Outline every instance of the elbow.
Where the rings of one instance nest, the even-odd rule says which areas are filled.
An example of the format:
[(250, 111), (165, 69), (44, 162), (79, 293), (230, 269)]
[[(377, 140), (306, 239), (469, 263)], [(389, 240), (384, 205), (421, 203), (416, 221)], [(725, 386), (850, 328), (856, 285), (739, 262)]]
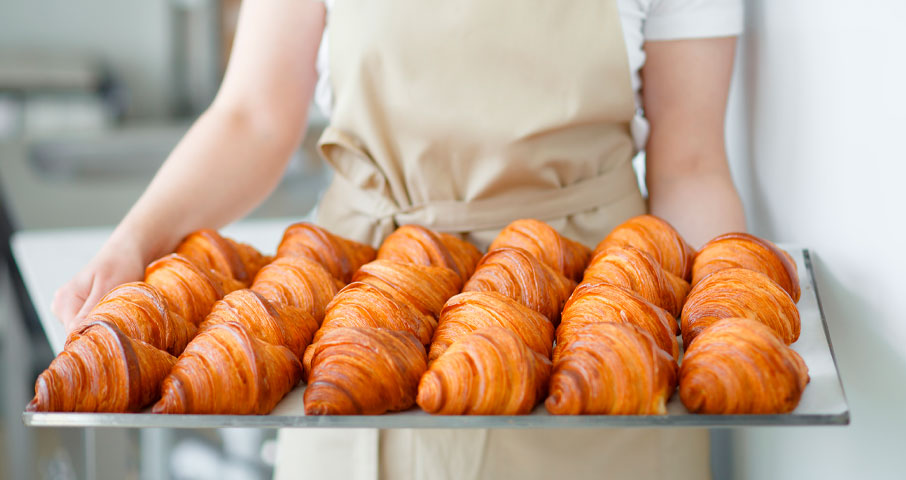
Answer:
[(221, 102), (216, 101), (204, 112), (203, 116), (228, 126), (228, 130), (254, 139), (256, 144), (268, 146), (276, 151), (289, 153), (301, 142), (306, 126), (306, 118), (305, 113), (285, 111), (288, 109), (278, 109), (267, 106), (254, 106), (246, 104)]

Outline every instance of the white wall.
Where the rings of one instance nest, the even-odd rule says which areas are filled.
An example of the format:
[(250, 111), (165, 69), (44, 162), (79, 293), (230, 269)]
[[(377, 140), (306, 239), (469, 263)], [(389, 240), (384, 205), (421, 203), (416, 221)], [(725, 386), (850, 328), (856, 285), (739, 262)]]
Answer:
[(906, 98), (906, 2), (873, 0), (761, 0), (747, 2), (747, 31), (740, 45), (740, 59), (730, 107), (729, 142), (734, 172), (746, 205), (751, 230), (777, 241), (793, 242), (811, 247), (817, 256), (817, 280), (851, 410), (852, 424), (846, 427), (748, 429), (734, 432), (731, 437), (732, 477), (741, 479), (844, 478), (906, 478), (906, 287)]

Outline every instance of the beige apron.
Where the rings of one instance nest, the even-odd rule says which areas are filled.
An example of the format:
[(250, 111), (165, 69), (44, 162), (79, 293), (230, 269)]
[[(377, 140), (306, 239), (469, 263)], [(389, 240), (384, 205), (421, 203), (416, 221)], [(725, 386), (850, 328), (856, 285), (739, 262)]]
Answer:
[[(634, 153), (629, 124), (635, 110), (617, 4), (611, 0), (538, 1), (338, 0), (329, 15), (330, 64), (335, 101), (330, 125), (321, 138), (321, 151), (336, 173), (318, 208), (318, 223), (339, 234), (376, 245), (400, 224), (417, 223), (440, 231), (460, 233), (484, 249), (502, 227), (516, 218), (531, 217), (544, 220), (571, 238), (593, 246), (617, 224), (646, 210), (630, 162)], [(281, 430), (276, 478), (360, 479), (485, 478), (706, 478), (708, 474), (708, 431), (687, 429), (525, 430), (296, 430)]]

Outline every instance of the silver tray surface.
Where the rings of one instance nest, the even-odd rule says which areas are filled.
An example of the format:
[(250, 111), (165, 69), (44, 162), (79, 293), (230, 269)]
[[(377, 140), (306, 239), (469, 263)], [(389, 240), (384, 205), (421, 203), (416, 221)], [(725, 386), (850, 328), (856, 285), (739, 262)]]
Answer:
[(850, 420), (849, 410), (833, 351), (831, 340), (818, 295), (809, 251), (803, 248), (780, 245), (792, 254), (799, 270), (802, 295), (798, 305), (801, 317), (801, 336), (792, 346), (806, 361), (811, 379), (797, 408), (791, 414), (751, 415), (700, 415), (687, 412), (675, 392), (668, 405), (668, 414), (655, 416), (615, 416), (601, 415), (559, 416), (549, 415), (541, 404), (531, 414), (519, 416), (433, 416), (416, 408), (403, 412), (373, 416), (304, 416), (302, 400), (305, 386), (300, 385), (286, 396), (269, 415), (257, 416), (231, 415), (159, 415), (147, 413), (127, 414), (95, 413), (22, 413), (25, 425), (54, 427), (183, 428), (228, 428), (241, 427), (264, 428), (575, 428), (638, 427), (745, 427), (749, 426), (846, 425)]

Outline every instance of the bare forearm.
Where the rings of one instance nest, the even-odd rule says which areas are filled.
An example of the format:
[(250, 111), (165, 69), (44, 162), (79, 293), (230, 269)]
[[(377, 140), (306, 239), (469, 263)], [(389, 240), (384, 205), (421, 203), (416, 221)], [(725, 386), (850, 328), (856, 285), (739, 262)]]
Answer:
[(745, 231), (746, 227), (744, 211), (728, 170), (713, 170), (691, 171), (680, 174), (659, 177), (648, 175), (649, 207), (651, 213), (668, 220), (696, 249), (718, 234), (736, 231)]
[(120, 224), (111, 238), (111, 242), (132, 241), (147, 262), (171, 250), (184, 235), (199, 228), (217, 228), (244, 215), (259, 203), (274, 189), (282, 174), (294, 148), (299, 142), (303, 129), (296, 135), (278, 134), (276, 130), (242, 111), (214, 106), (197, 121), (171, 154), (152, 181), (143, 195)]

